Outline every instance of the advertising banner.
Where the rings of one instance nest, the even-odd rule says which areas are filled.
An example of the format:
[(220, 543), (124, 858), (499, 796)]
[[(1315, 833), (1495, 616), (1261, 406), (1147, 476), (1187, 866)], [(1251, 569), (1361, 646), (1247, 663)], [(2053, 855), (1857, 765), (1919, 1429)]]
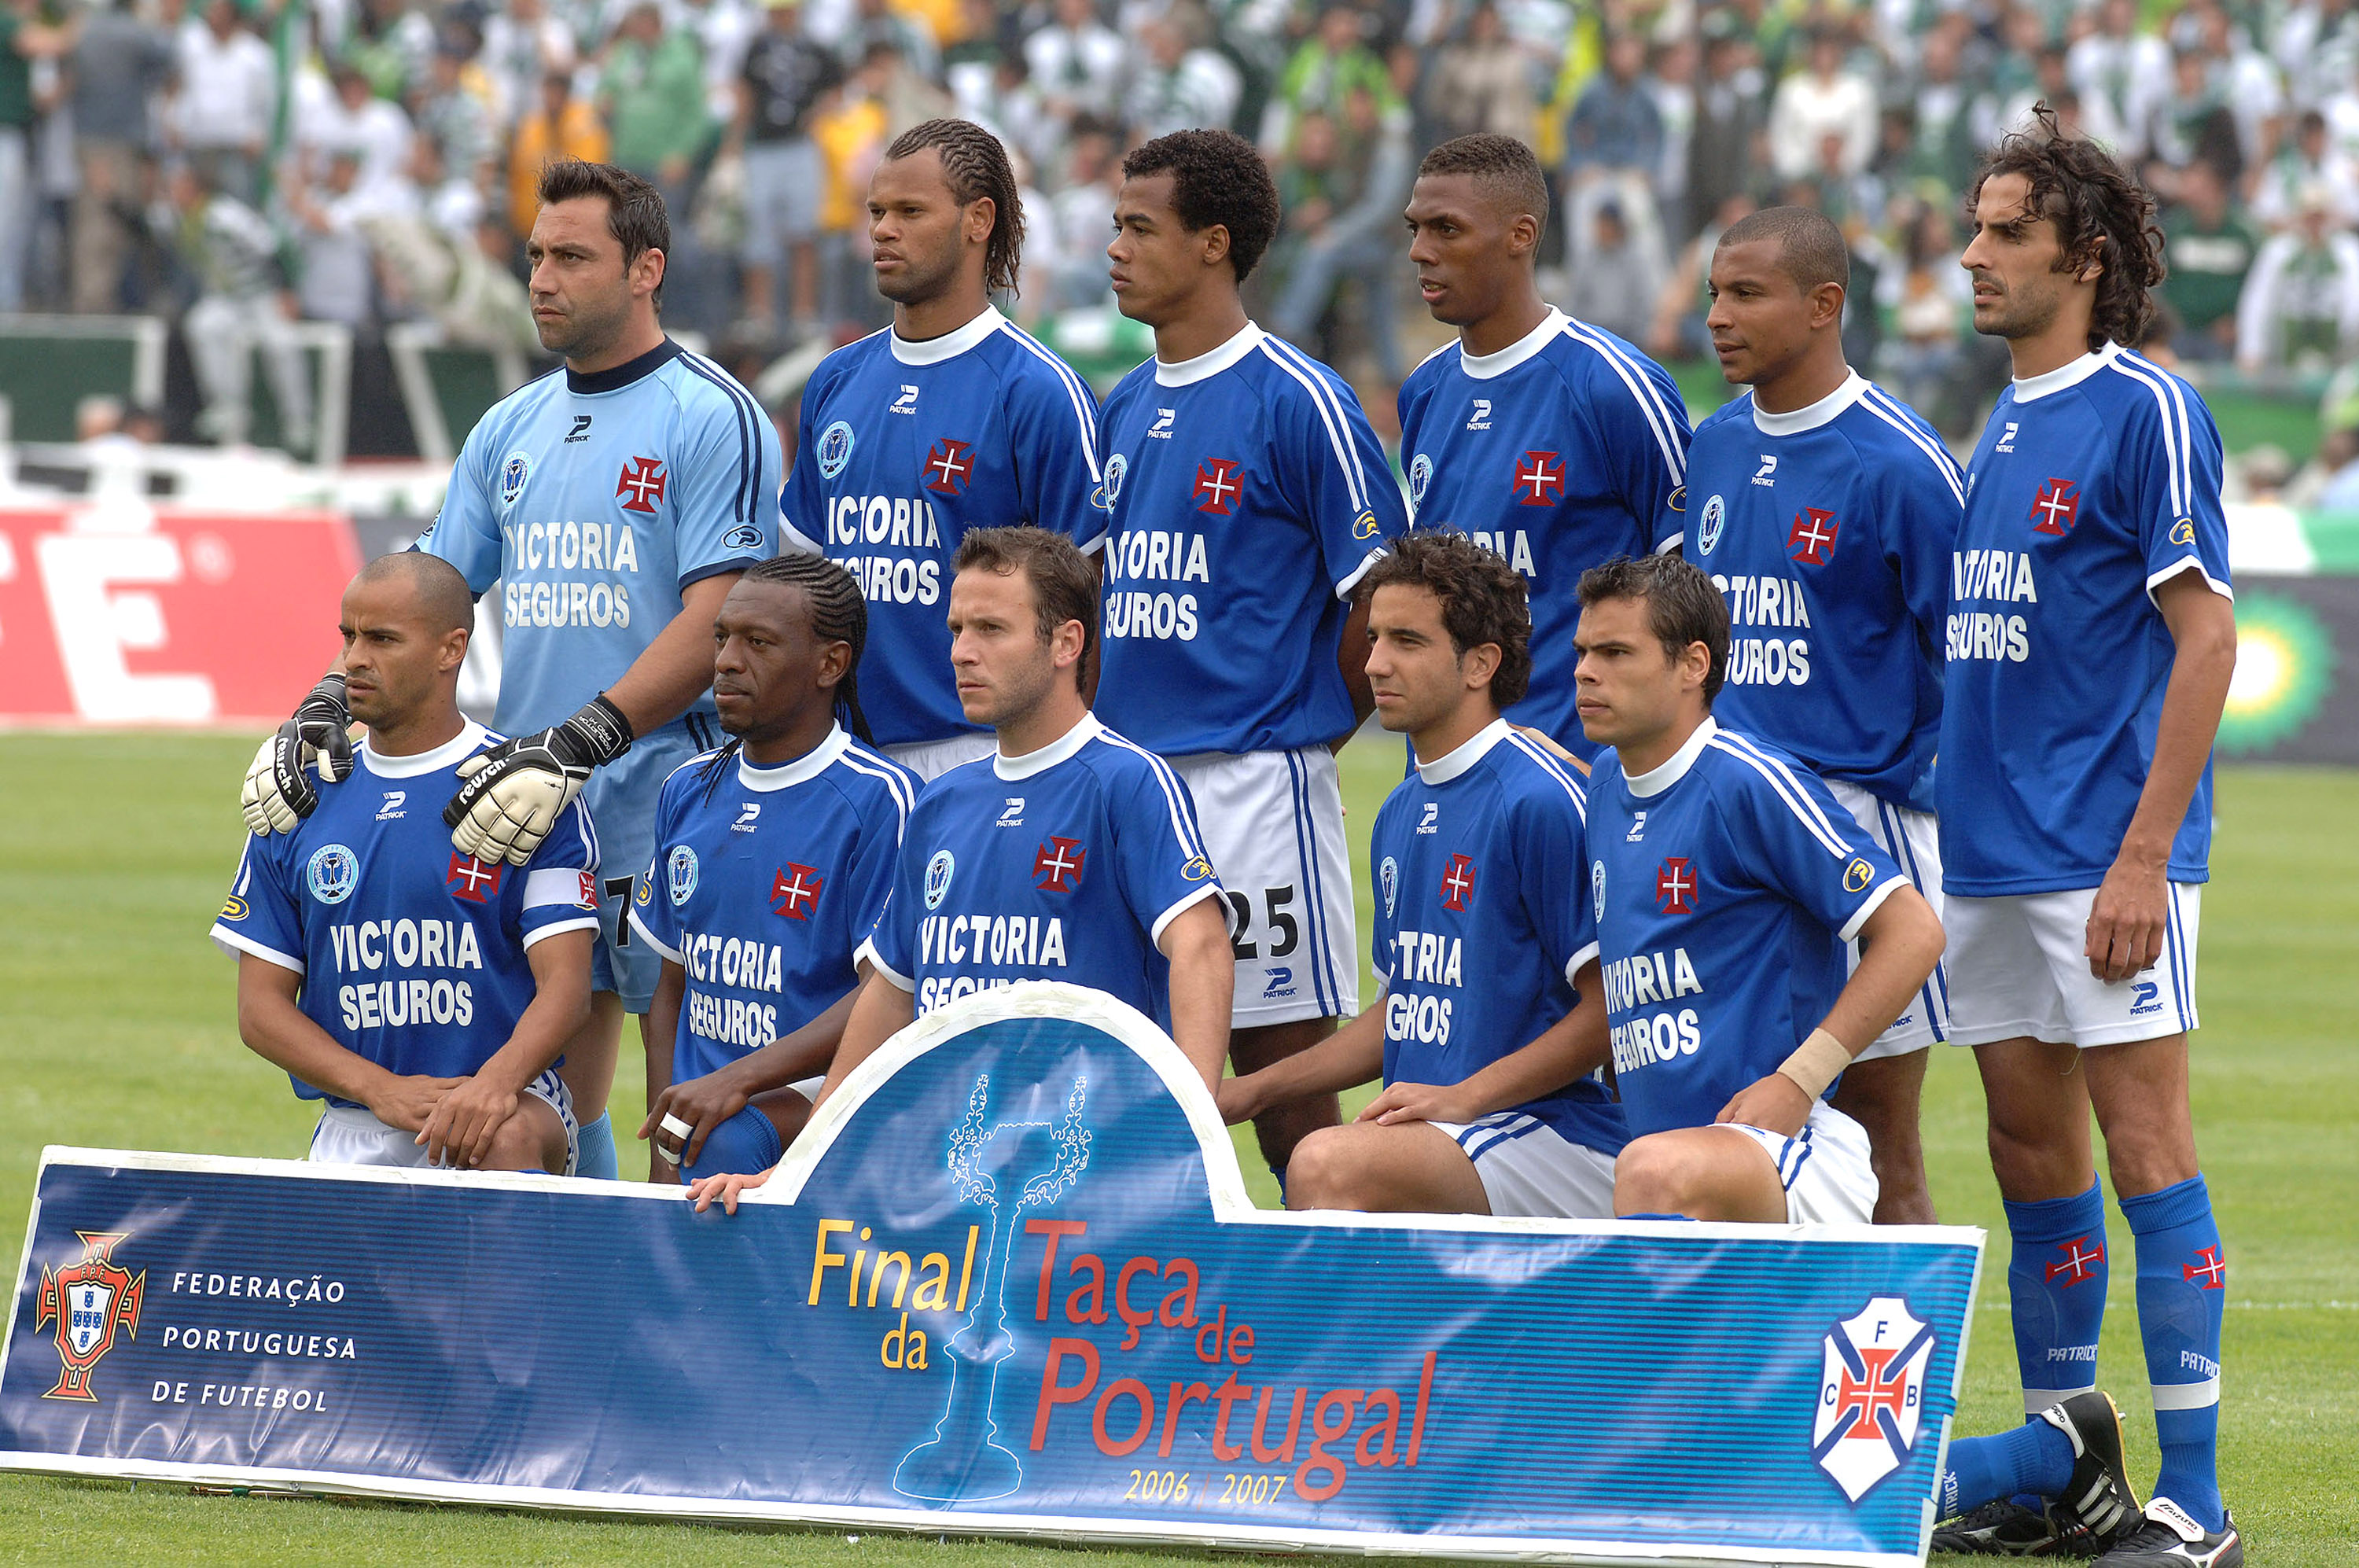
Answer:
[(1982, 1232), (1275, 1214), (1253, 1209), (1211, 1100), (1170, 1041), (1127, 1007), (1069, 986), (1030, 984), (971, 998), (906, 1030), (854, 1074), (738, 1215), (693, 1214), (679, 1192), (603, 1183), (53, 1149), (46, 1157), (0, 1372), (0, 1467), (647, 1514), (1031, 1536), (1636, 1563), (1919, 1564), (1964, 1355)]
[(110, 725), (248, 724), (274, 728), (338, 653), (337, 608), (343, 586), (361, 563), (350, 528), (340, 516), (319, 512), (227, 515), (118, 501), (50, 509), (0, 511), (0, 723)]

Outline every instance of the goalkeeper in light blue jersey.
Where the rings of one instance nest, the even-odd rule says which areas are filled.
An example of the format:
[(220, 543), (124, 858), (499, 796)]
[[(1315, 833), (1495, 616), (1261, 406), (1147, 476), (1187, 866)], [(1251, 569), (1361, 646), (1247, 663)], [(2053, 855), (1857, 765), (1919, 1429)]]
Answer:
[[(578, 794), (590, 809), (614, 877), (602, 884), (592, 1019), (566, 1050), (564, 1073), (583, 1127), (580, 1174), (612, 1177), (618, 1172), (605, 1113), (625, 1011), (647, 1016), (659, 960), (631, 939), (624, 915), (634, 871), (649, 854), (658, 791), (674, 768), (720, 741), (711, 691), (712, 619), (739, 572), (776, 552), (779, 442), (763, 409), (726, 372), (667, 338), (658, 315), (671, 233), (661, 198), (642, 180), (607, 165), (566, 161), (544, 169), (529, 255), (534, 320), (543, 345), (566, 356), (565, 367), (506, 397), (480, 419), (456, 463), (441, 515), (416, 547), (453, 563), (479, 595), (499, 583), (505, 666), (495, 723), (512, 738), (471, 759), (443, 815), (460, 853), (521, 866)], [(256, 757), (244, 793), (248, 825), (258, 833), (289, 832), (318, 800), (308, 769), (336, 779), (352, 766), (342, 681), (331, 673)]]

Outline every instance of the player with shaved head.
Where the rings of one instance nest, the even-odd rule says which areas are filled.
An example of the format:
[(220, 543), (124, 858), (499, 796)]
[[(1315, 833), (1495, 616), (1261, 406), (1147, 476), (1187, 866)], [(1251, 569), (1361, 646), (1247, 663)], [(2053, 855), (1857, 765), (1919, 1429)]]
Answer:
[[(1841, 337), (1849, 278), (1848, 249), (1835, 224), (1815, 210), (1777, 206), (1745, 216), (1723, 232), (1711, 262), (1708, 326), (1728, 381), (1752, 388), (1698, 426), (1690, 456), (1690, 525), (1682, 549), (1726, 596), (1733, 627), (1727, 682), (1714, 710), (1723, 720), (1806, 762), (1939, 911), (1941, 867), (1932, 810), (1932, 766), (1941, 713), (1942, 642), (1951, 552), (1964, 498), (1962, 473), (1928, 424), (1846, 365)], [(1874, 1217), (1880, 1223), (1932, 1222), (1919, 1140), (1919, 1107), (1930, 1042), (1947, 1037), (1947, 979), (1938, 967), (1910, 1006), (1846, 1071), (1832, 1102), (1867, 1129), (1879, 1191)]]
[(348, 773), (319, 783), (316, 806), (289, 832), (252, 836), (212, 936), (239, 961), (238, 1022), (246, 1044), (290, 1075), (299, 1098), (326, 1100), (310, 1158), (333, 1163), (571, 1171), (580, 1148), (571, 1094), (555, 1068), (567, 1041), (590, 1017), (592, 944), (597, 933), (595, 837), (582, 802), (570, 802), (522, 866), (454, 853), (440, 809), (460, 784), (460, 767), (503, 739), (462, 717), (455, 690), (473, 624), (473, 595), (457, 568), (428, 553), (382, 556), (356, 576), (342, 596), (341, 674), (352, 716), (368, 727)]
[(1580, 615), (1575, 588), (1582, 572), (1614, 556), (1647, 554), (1679, 544), (1690, 430), (1684, 405), (1668, 374), (1627, 342), (1555, 310), (1540, 297), (1534, 263), (1549, 214), (1548, 186), (1533, 152), (1514, 138), (1488, 134), (1457, 137), (1425, 157), (1405, 213), (1420, 292), (1435, 319), (1457, 329), (1460, 340), (1426, 359), (1403, 384), (1397, 403), (1414, 525), (1461, 529), (1506, 558), (1529, 586), (1534, 665), (1528, 695), (1506, 711), (1509, 721), (1541, 731), (1585, 759), (1598, 748), (1584, 737), (1575, 712), (1571, 634)]

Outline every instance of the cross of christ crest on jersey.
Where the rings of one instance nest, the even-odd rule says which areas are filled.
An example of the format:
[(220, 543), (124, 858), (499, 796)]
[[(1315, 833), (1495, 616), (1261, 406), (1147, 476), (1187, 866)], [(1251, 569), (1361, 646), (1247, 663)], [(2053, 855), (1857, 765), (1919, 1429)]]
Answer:
[(1565, 493), (1565, 463), (1558, 452), (1527, 451), (1516, 464), (1514, 484), (1519, 506), (1548, 506), (1562, 499)]
[(648, 514), (656, 512), (666, 493), (668, 480), (661, 460), (639, 455), (629, 460), (621, 471), (615, 494), (625, 510)]
[(924, 465), (925, 487), (939, 494), (962, 495), (974, 470), (973, 444), (970, 442), (945, 438), (933, 445)]
[(1223, 516), (1233, 515), (1242, 493), (1242, 483), (1236, 476), (1238, 463), (1231, 460), (1209, 459), (1199, 465), (1193, 492), (1199, 511)]
[(2069, 532), (2076, 519), (2080, 497), (2076, 482), (2059, 478), (2050, 478), (2043, 484), (2035, 496), (2029, 514), (2036, 533), (2063, 538)]
[(790, 862), (776, 872), (770, 896), (773, 910), (784, 919), (808, 921), (827, 879), (811, 866)]
[(1795, 517), (1787, 542), (1790, 559), (1801, 564), (1811, 566), (1823, 565), (1832, 559), (1841, 525), (1831, 510), (1807, 506)]

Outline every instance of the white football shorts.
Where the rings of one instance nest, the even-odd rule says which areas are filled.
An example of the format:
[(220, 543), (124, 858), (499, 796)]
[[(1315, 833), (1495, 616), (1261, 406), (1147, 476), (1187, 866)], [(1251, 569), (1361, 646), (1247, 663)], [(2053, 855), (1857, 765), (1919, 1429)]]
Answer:
[(1788, 1198), (1788, 1224), (1870, 1224), (1880, 1187), (1873, 1171), (1867, 1134), (1856, 1121), (1821, 1101), (1814, 1105), (1803, 1128), (1794, 1137), (1743, 1124), (1723, 1124), (1756, 1141), (1775, 1162)]
[(1232, 907), (1232, 933), (1237, 954), (1233, 1028), (1248, 1029), (1309, 1018), (1353, 1017), (1359, 1011), (1354, 909), (1336, 758), (1324, 746), (1290, 750), (1168, 757), (1191, 793), (1205, 845)]
[[(326, 1107), (315, 1129), (307, 1158), (312, 1162), (419, 1169), (431, 1168), (426, 1146), (417, 1142), (415, 1134), (386, 1124), (364, 1106), (332, 1106)], [(525, 1087), (524, 1094), (545, 1102), (556, 1111), (564, 1128), (567, 1146), (566, 1168), (560, 1175), (574, 1175), (579, 1157), (579, 1131), (570, 1091), (555, 1068), (545, 1071)]]
[(2127, 981), (2107, 985), (2093, 976), (2085, 953), (2086, 928), (2096, 888), (1984, 898), (1951, 895), (1947, 901), (1948, 964), (1955, 1000), (1951, 1043), (1972, 1046), (2020, 1037), (2086, 1048), (2167, 1037), (2198, 1029), (2195, 989), (2201, 885), (2169, 883), (2164, 953), (2151, 967)]
[(1465, 1124), (1437, 1122), (1430, 1124), (1452, 1138), (1473, 1163), (1493, 1215), (1584, 1218), (1613, 1218), (1614, 1157), (1567, 1139), (1548, 1123), (1526, 1113), (1506, 1110)]
[[(1937, 819), (1933, 814), (1894, 806), (1855, 784), (1828, 779), (1827, 785), (1836, 799), (1897, 864), (1940, 918), (1944, 906)], [(1908, 1054), (1950, 1036), (1949, 974), (1946, 961), (1939, 963), (1913, 1002), (1892, 1025), (1854, 1060), (1863, 1062)], [(1859, 942), (1847, 942), (1847, 975), (1858, 966)]]
[(918, 775), (921, 781), (929, 782), (955, 768), (993, 755), (997, 747), (995, 734), (985, 733), (956, 735), (941, 741), (895, 744), (877, 747), (888, 757)]

